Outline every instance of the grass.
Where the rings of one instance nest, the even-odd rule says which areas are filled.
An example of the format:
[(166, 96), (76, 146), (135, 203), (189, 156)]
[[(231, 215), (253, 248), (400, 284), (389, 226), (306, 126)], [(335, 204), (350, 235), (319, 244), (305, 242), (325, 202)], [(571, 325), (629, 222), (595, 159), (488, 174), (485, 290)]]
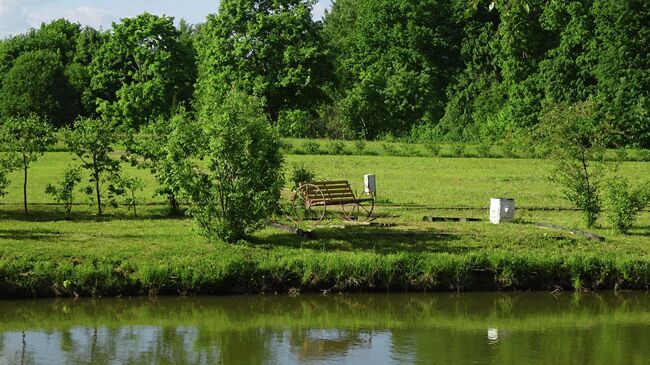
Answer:
[[(123, 207), (107, 210), (108, 214), (100, 220), (93, 216), (94, 208), (84, 203), (80, 192), (73, 220), (67, 221), (44, 190), (46, 184), (55, 180), (67, 164), (75, 163), (66, 152), (50, 152), (35, 163), (30, 171), (29, 195), (31, 215), (21, 214), (22, 182), (18, 173), (13, 175), (8, 194), (0, 200), (0, 295), (7, 297), (64, 295), (205, 294), (305, 291), (383, 291), (577, 289), (648, 289), (650, 285), (650, 213), (644, 212), (629, 235), (615, 234), (605, 222), (593, 232), (607, 237), (606, 243), (598, 243), (560, 231), (537, 228), (530, 222), (549, 222), (568, 227), (580, 227), (581, 215), (560, 198), (560, 191), (546, 179), (550, 163), (544, 160), (366, 156), (287, 156), (287, 164), (302, 162), (314, 168), (319, 179), (349, 179), (360, 192), (364, 173), (376, 173), (378, 181), (378, 221), (396, 224), (391, 229), (350, 225), (342, 229), (338, 220), (329, 225), (314, 227), (315, 239), (306, 239), (272, 228), (261, 231), (248, 241), (233, 245), (209, 241), (201, 237), (190, 218), (167, 218), (163, 199), (154, 195), (154, 179), (145, 171), (125, 167), (127, 173), (144, 179), (148, 185), (141, 194), (148, 204), (139, 208), (140, 216), (134, 217)], [(421, 221), (424, 215), (487, 218), (488, 198), (500, 196), (516, 198), (518, 223), (495, 226), (486, 221), (462, 223)], [(622, 165), (620, 172), (634, 179), (648, 178), (648, 163), (629, 162)]]

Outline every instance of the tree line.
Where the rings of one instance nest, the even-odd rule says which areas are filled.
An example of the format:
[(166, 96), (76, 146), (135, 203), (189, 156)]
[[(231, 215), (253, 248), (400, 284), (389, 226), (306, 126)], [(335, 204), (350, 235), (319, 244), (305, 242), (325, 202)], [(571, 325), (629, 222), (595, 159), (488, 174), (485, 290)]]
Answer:
[(533, 0), (480, 1), (337, 0), (322, 21), (312, 19), (313, 0), (223, 0), (216, 13), (208, 16), (204, 24), (190, 25), (183, 21), (175, 25), (172, 18), (147, 14), (125, 18), (104, 32), (60, 19), (0, 42), (0, 117), (39, 115), (56, 127), (70, 125), (79, 117), (101, 118), (137, 129), (154, 119), (171, 117), (180, 105), (195, 116), (212, 114), (233, 88), (261, 98), (269, 122), (282, 136), (377, 139), (387, 135), (422, 140), (489, 142), (528, 136), (542, 118), (559, 104), (567, 108), (585, 102), (593, 103), (598, 128), (607, 131), (609, 145), (650, 147), (650, 74), (649, 2), (642, 0), (593, 0), (559, 1)]

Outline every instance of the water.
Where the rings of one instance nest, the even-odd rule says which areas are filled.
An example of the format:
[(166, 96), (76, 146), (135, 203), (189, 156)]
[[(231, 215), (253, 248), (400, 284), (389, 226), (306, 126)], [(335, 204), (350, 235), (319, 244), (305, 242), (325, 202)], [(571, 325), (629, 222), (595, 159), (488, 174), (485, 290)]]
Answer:
[(563, 294), (535, 293), (418, 294), (301, 296), (295, 298), (280, 296), (50, 300), (0, 301), (0, 364), (352, 364), (650, 364), (650, 293)]

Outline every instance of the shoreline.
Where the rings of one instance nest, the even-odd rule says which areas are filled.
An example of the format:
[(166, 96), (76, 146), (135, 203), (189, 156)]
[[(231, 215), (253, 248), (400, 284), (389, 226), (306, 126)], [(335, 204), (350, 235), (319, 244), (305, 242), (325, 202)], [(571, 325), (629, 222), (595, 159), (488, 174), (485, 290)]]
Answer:
[(593, 254), (562, 257), (558, 255), (541, 255), (534, 257), (511, 255), (506, 252), (474, 253), (465, 255), (400, 253), (383, 255), (371, 253), (351, 252), (306, 253), (294, 255), (275, 255), (271, 252), (264, 260), (245, 258), (222, 258), (208, 257), (171, 264), (160, 263), (133, 265), (102, 259), (86, 260), (33, 261), (13, 262), (4, 259), (0, 264), (0, 299), (55, 297), (103, 297), (169, 295), (217, 295), (270, 293), (294, 295), (301, 293), (412, 292), (470, 292), (555, 291), (648, 290), (650, 286), (650, 260), (643, 258), (626, 258)]

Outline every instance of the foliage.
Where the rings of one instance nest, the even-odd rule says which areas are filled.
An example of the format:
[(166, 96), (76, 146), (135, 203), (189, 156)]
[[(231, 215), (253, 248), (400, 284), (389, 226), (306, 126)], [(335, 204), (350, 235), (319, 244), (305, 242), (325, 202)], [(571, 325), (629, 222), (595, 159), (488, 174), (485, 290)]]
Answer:
[(363, 139), (356, 139), (354, 143), (354, 148), (355, 154), (360, 155), (362, 155), (364, 152), (366, 148), (366, 141)]
[(306, 141), (302, 144), (302, 148), (306, 154), (313, 155), (319, 154), (321, 153), (320, 146), (317, 142), (311, 141)]
[(594, 118), (593, 103), (579, 103), (571, 106), (564, 104), (553, 106), (544, 113), (540, 130), (552, 149), (555, 167), (552, 179), (563, 187), (564, 197), (584, 212), (586, 227), (591, 227), (595, 224), (601, 209), (600, 189), (605, 168), (602, 162), (603, 142)]
[(48, 184), (45, 190), (46, 194), (51, 195), (57, 203), (60, 203), (64, 205), (66, 215), (66, 219), (70, 219), (74, 202), (74, 191), (76, 187), (81, 181), (81, 172), (79, 167), (67, 167), (64, 171), (62, 176), (56, 185)]
[(386, 132), (401, 134), (408, 132), (413, 125), (422, 121), (436, 121), (442, 113), (445, 98), (444, 91), (458, 64), (457, 50), (454, 43), (457, 36), (449, 2), (445, 1), (430, 0), (417, 2), (380, 0), (365, 1), (341, 0), (334, 3), (331, 11), (325, 19), (323, 34), (335, 59), (336, 91), (332, 93), (338, 116), (349, 129), (370, 138), (374, 138)]
[(149, 169), (158, 182), (157, 194), (165, 197), (170, 205), (170, 215), (177, 215), (180, 211), (178, 196), (180, 192), (177, 175), (185, 173), (190, 167), (189, 157), (196, 155), (198, 147), (201, 143), (199, 126), (184, 107), (180, 107), (170, 119), (159, 118), (142, 127), (140, 132), (131, 139), (127, 140), (127, 159), (140, 168)]
[(125, 195), (125, 202), (130, 209), (132, 209), (133, 215), (137, 217), (137, 206), (143, 202), (141, 198), (137, 194), (144, 189), (144, 181), (137, 177), (123, 177), (119, 182), (119, 187), (124, 191), (123, 195)]
[(622, 233), (626, 233), (634, 224), (641, 210), (645, 208), (650, 202), (650, 189), (647, 183), (637, 187), (631, 187), (627, 179), (619, 176), (611, 179), (608, 184), (608, 210), (607, 215), (615, 230)]
[(66, 145), (81, 161), (81, 167), (89, 172), (89, 182), (94, 186), (88, 186), (84, 191), (90, 195), (94, 192), (94, 197), (97, 208), (97, 215), (102, 216), (102, 203), (103, 185), (108, 185), (106, 190), (109, 194), (113, 193), (114, 187), (113, 181), (119, 176), (120, 168), (119, 160), (114, 159), (111, 155), (114, 151), (114, 146), (119, 141), (119, 136), (115, 124), (101, 119), (79, 118), (74, 123), (74, 127), (64, 129), (63, 134), (63, 139)]
[(452, 156), (455, 157), (463, 157), (465, 153), (465, 146), (462, 144), (454, 144), (452, 148)]
[(59, 55), (51, 51), (39, 50), (22, 53), (15, 61), (12, 67), (3, 78), (2, 88), (0, 92), (0, 112), (4, 117), (15, 116), (25, 117), (31, 114), (41, 115), (59, 126), (71, 122), (78, 110), (77, 101), (66, 97), (72, 93), (71, 87), (64, 74), (64, 70)]
[(174, 27), (173, 18), (144, 13), (133, 18), (124, 18), (121, 23), (114, 25), (109, 38), (98, 50), (91, 67), (93, 93), (99, 98), (98, 108), (105, 118), (111, 119), (118, 123), (133, 127), (139, 127), (159, 117), (168, 118), (179, 103), (189, 102), (196, 73), (192, 45), (181, 41), (181, 33)]
[(491, 156), (491, 152), (492, 148), (491, 144), (485, 142), (480, 144), (477, 147), (477, 151), (478, 157), (485, 158), (487, 158)]
[(329, 153), (333, 155), (341, 155), (345, 154), (345, 144), (342, 142), (337, 140), (333, 140), (328, 143), (328, 145)]
[(283, 182), (281, 171), (283, 159), (279, 152), (280, 141), (271, 127), (263, 111), (264, 104), (258, 99), (233, 90), (227, 96), (219, 111), (201, 120), (206, 141), (199, 153), (207, 159), (207, 168), (197, 166), (179, 182), (191, 204), (189, 212), (196, 220), (206, 236), (232, 242), (243, 239), (262, 226), (268, 217), (279, 209), (278, 199)]
[(294, 184), (294, 189), (299, 187), (300, 183), (314, 181), (316, 177), (316, 173), (313, 170), (303, 163), (295, 163), (292, 165), (291, 176), (291, 180)]
[(326, 81), (327, 60), (320, 34), (320, 23), (313, 20), (311, 13), (314, 1), (310, 0), (221, 0), (218, 14), (209, 16), (202, 28), (198, 49), (199, 61), (198, 102), (202, 113), (209, 114), (221, 104), (233, 85), (250, 94), (263, 98), (265, 102), (264, 109), (272, 125), (277, 125), (282, 112), (290, 113), (283, 116), (282, 127), (289, 133), (305, 133), (305, 127), (294, 123), (304, 123), (304, 111), (314, 110), (323, 97), (321, 89)]
[(28, 170), (31, 163), (37, 161), (38, 157), (42, 155), (50, 145), (54, 144), (56, 140), (51, 126), (36, 115), (30, 115), (25, 117), (10, 117), (5, 119), (0, 127), (0, 140), (6, 149), (17, 154), (16, 160), (20, 161), (20, 165), (23, 171), (23, 199), (24, 213), (28, 214), (27, 201)]

